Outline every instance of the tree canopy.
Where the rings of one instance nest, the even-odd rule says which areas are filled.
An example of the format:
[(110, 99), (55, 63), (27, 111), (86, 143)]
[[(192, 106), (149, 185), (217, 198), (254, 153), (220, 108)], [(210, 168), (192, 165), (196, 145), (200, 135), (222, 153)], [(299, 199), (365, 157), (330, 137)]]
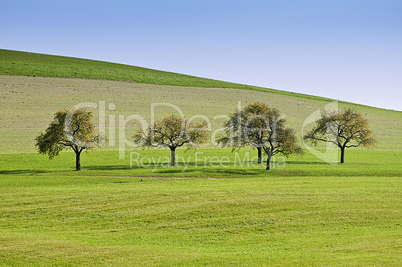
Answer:
[(224, 125), (226, 136), (219, 139), (218, 142), (224, 146), (231, 146), (234, 148), (239, 148), (243, 146), (248, 145), (255, 147), (258, 151), (258, 157), (260, 163), (261, 161), (261, 151), (264, 151), (268, 156), (266, 169), (269, 170), (272, 156), (279, 154), (286, 156), (293, 154), (301, 154), (302, 150), (298, 145), (294, 130), (285, 126), (286, 120), (281, 116), (279, 111), (275, 108), (271, 108), (265, 104), (257, 102), (246, 106), (243, 110), (237, 110), (229, 116), (230, 118)]
[(185, 145), (189, 148), (194, 147), (199, 144), (207, 142), (209, 138), (209, 134), (206, 128), (206, 123), (193, 122), (189, 123), (186, 119), (172, 115), (173, 116), (167, 116), (160, 120), (156, 121), (152, 127), (145, 131), (141, 130), (134, 136), (134, 140), (144, 147), (168, 147), (171, 151), (171, 166), (175, 166), (175, 152), (176, 148), (181, 147)]
[(344, 164), (345, 150), (347, 148), (363, 146), (367, 148), (375, 146), (376, 142), (372, 135), (372, 132), (369, 126), (368, 120), (363, 117), (360, 113), (352, 109), (347, 109), (341, 112), (328, 112), (322, 115), (322, 117), (316, 121), (315, 127), (304, 136), (304, 140), (308, 141), (316, 145), (318, 141), (329, 142), (334, 144), (339, 147), (341, 154), (340, 162)]
[(72, 113), (65, 111), (59, 111), (55, 114), (54, 119), (44, 133), (39, 134), (35, 139), (37, 148), (39, 153), (48, 155), (50, 159), (54, 158), (56, 156), (63, 150), (70, 147), (76, 154), (76, 169), (77, 171), (81, 170), (80, 155), (83, 150), (88, 149), (96, 145), (99, 140), (99, 136), (95, 136), (95, 128), (92, 120), (93, 116), (92, 112), (80, 109)]

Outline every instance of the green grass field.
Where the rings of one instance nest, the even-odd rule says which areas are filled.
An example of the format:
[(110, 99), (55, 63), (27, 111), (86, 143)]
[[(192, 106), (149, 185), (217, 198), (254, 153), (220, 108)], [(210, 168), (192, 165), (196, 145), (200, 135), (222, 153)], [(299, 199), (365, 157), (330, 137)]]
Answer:
[[(374, 152), (355, 150), (348, 153), (349, 164), (333, 166), (319, 162), (310, 154), (274, 163), (274, 169), (269, 173), (253, 162), (235, 166), (235, 154), (226, 149), (217, 151), (213, 149), (198, 151), (178, 151), (178, 158), (190, 159), (189, 166), (179, 162), (179, 167), (147, 165), (130, 168), (129, 160), (119, 160), (116, 151), (99, 151), (83, 156), (83, 172), (74, 172), (74, 153), (65, 153), (50, 161), (43, 156), (35, 154), (0, 154), (1, 170), (1, 212), (0, 229), (1, 235), (0, 261), (2, 265), (130, 265), (134, 264), (159, 265), (297, 265), (342, 266), (346, 265), (397, 266), (401, 264), (401, 174), (399, 163), (402, 159), (402, 153)], [(201, 153), (199, 159), (228, 156), (231, 162), (221, 166), (211, 161), (195, 161), (195, 153)], [(168, 150), (135, 150), (130, 152), (139, 153), (144, 157), (169, 155)], [(247, 153), (253, 156), (256, 151), (240, 150), (242, 160)]]
[[(203, 115), (211, 122), (212, 131), (219, 129), (224, 121), (222, 117), (237, 108), (239, 100), (244, 107), (249, 102), (261, 101), (278, 108), (286, 117), (289, 126), (295, 129), (300, 141), (303, 124), (310, 114), (325, 107), (332, 100), (267, 89), (251, 87), (109, 63), (10, 51), (0, 49), (0, 132), (2, 139), (0, 146), (0, 266), (124, 266), (137, 265), (166, 266), (223, 265), (248, 266), (402, 266), (402, 236), (401, 225), (402, 167), (402, 113), (343, 102), (339, 102), (339, 108), (355, 108), (368, 118), (378, 143), (374, 150), (356, 149), (346, 150), (346, 164), (331, 165), (315, 157), (306, 148), (304, 157), (275, 158), (270, 172), (256, 162), (256, 151), (245, 148), (235, 152), (210, 145), (196, 150), (177, 150), (177, 167), (169, 167), (169, 150), (159, 149), (142, 150), (126, 147), (125, 159), (119, 159), (119, 144), (132, 136), (139, 123), (129, 122), (123, 127), (121, 120), (135, 113), (150, 123), (152, 103), (168, 103), (178, 108), (188, 117)], [(74, 171), (74, 152), (64, 152), (52, 160), (35, 152), (34, 138), (49, 125), (55, 112), (85, 102), (101, 104), (105, 102), (106, 132), (111, 140), (108, 147), (82, 155), (82, 172)], [(169, 107), (157, 107), (154, 117), (160, 117), (177, 111)]]

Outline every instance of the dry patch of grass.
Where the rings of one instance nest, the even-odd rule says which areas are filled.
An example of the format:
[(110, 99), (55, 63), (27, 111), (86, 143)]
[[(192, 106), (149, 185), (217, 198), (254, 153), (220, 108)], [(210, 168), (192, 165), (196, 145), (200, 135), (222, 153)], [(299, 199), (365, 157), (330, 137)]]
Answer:
[[(1, 105), (0, 132), (4, 140), (0, 145), (0, 153), (34, 152), (34, 139), (37, 134), (45, 129), (52, 119), (55, 112), (61, 109), (68, 109), (80, 103), (88, 102), (97, 103), (105, 100), (106, 116), (106, 128), (110, 124), (109, 116), (116, 118), (116, 133), (118, 134), (119, 115), (126, 117), (132, 114), (137, 114), (143, 117), (149, 124), (151, 120), (151, 103), (168, 103), (176, 106), (181, 109), (186, 117), (197, 115), (205, 115), (211, 122), (213, 130), (220, 128), (224, 120), (220, 115), (224, 116), (236, 109), (240, 100), (243, 106), (251, 102), (260, 101), (277, 108), (285, 115), (289, 125), (295, 129), (300, 139), (301, 129), (306, 118), (312, 113), (318, 109), (324, 110), (325, 105), (330, 101), (319, 99), (309, 99), (272, 93), (237, 89), (205, 88), (141, 84), (128, 82), (62, 78), (29, 77), (21, 76), (0, 76), (0, 84), (1, 88), (0, 97)], [(379, 142), (378, 149), (385, 150), (402, 150), (402, 138), (400, 134), (402, 130), (402, 112), (397, 112), (343, 103), (339, 103), (341, 107), (354, 107), (359, 111), (366, 115)], [(158, 117), (178, 112), (170, 107), (157, 106), (154, 113)], [(130, 121), (126, 126), (126, 138), (131, 137), (139, 125)], [(110, 111), (109, 104), (114, 104), (115, 109)]]

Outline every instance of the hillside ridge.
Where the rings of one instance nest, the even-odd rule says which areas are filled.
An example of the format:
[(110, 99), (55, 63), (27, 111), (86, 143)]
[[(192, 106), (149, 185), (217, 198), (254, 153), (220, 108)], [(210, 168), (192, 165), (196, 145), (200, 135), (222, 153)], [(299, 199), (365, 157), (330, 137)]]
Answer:
[[(0, 75), (11, 75), (34, 76), (71, 78), (84, 78), (123, 81), (131, 81), (140, 83), (170, 85), (202, 87), (233, 88), (246, 89), (259, 87), (199, 77), (183, 74), (129, 65), (98, 60), (56, 55), (44, 54), (12, 50), (0, 49)], [(123, 73), (111, 72), (112, 67)], [(274, 89), (260, 87), (264, 89), (279, 91)], [(106, 69), (101, 73), (99, 68)], [(50, 66), (45, 69), (45, 65)]]
[[(65, 56), (37, 53), (4, 49), (0, 49), (0, 75), (65, 78), (75, 78), (133, 82), (145, 84), (167, 85), (176, 86), (207, 88), (219, 88), (248, 90), (271, 93), (281, 95), (326, 102), (336, 100), (329, 98), (282, 90), (216, 80), (189, 75), (123, 64), (97, 60)], [(366, 105), (339, 100), (339, 103), (352, 104), (355, 106), (366, 107), (394, 112), (401, 112), (396, 110), (374, 107)]]
[(307, 99), (320, 100), (327, 101), (332, 99), (276, 89), (254, 86), (223, 81), (164, 71), (141, 67), (90, 59), (27, 52), (12, 50), (0, 49), (0, 75), (36, 76), (45, 77), (74, 78), (96, 79), (118, 81), (129, 81), (139, 83), (208, 88), (220, 88), (243, 89), (300, 97)]

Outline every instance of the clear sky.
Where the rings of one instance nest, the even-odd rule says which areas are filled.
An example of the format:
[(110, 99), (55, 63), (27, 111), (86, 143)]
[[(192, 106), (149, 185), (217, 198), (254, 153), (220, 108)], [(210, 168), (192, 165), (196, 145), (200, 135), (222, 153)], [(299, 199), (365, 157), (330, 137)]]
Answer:
[(389, 109), (402, 110), (402, 0), (396, 0), (230, 0), (79, 0), (0, 0), (0, 48), (102, 60), (210, 78), (326, 97)]

